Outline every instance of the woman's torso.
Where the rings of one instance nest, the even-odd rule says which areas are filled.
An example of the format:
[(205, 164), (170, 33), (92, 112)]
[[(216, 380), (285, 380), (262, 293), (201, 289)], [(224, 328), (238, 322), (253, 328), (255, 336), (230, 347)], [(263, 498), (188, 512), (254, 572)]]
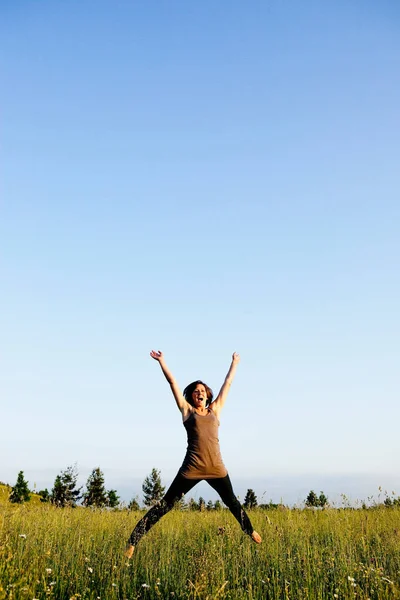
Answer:
[(188, 478), (195, 479), (218, 478), (227, 476), (227, 471), (223, 463), (219, 447), (218, 430), (219, 425), (218, 418), (212, 410), (208, 408), (208, 412), (204, 416), (200, 415), (194, 410), (184, 422), (184, 426), (187, 432), (188, 442), (187, 452), (179, 473)]

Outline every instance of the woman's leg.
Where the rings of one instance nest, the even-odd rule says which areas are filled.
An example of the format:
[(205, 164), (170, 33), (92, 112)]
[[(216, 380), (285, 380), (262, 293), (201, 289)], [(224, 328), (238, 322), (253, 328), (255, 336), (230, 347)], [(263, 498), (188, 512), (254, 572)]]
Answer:
[(247, 534), (252, 537), (252, 539), (258, 543), (261, 543), (261, 538), (257, 532), (255, 532), (248, 516), (244, 509), (239, 502), (233, 491), (232, 485), (228, 474), (224, 478), (206, 479), (206, 480), (218, 493), (224, 503), (230, 510), (239, 523), (243, 531)]
[(154, 525), (168, 512), (171, 510), (176, 502), (199, 482), (199, 480), (186, 478), (178, 474), (175, 478), (162, 500), (150, 509), (137, 524), (132, 532), (128, 542), (127, 556), (131, 556), (133, 552), (133, 548), (149, 530)]

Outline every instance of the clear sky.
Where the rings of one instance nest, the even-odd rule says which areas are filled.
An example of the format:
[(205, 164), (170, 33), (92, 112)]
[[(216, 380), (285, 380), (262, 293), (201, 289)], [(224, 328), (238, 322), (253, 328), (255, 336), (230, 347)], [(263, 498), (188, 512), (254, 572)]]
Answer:
[(115, 486), (129, 500), (153, 466), (160, 468), (165, 485), (171, 481), (183, 459), (187, 441), (177, 408), (150, 349), (161, 349), (182, 387), (200, 377), (218, 392), (235, 350), (242, 359), (221, 419), (220, 438), (223, 457), (238, 493), (249, 487), (276, 500), (297, 501), (310, 488), (346, 493), (350, 482), (354, 496), (375, 492), (380, 484), (400, 493), (399, 378), (400, 298), (400, 4), (394, 1), (230, 0), (193, 2), (179, 1), (43, 0), (39, 2), (4, 0), (0, 3), (1, 107), (1, 296), (1, 387), (0, 480), (13, 484), (21, 468), (32, 486), (51, 488), (58, 471), (77, 461), (82, 484), (95, 466), (104, 470), (107, 487)]

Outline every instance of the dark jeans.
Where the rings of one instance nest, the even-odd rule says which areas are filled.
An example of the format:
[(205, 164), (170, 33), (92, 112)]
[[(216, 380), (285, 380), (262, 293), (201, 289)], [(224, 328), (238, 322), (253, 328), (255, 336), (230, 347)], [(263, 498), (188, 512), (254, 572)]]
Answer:
[[(168, 512), (173, 508), (175, 502), (179, 500), (198, 483), (203, 480), (199, 479), (189, 479), (179, 474), (175, 478), (162, 500), (150, 509), (137, 524), (129, 539), (129, 543), (136, 546), (145, 533), (163, 517)], [(242, 529), (246, 534), (251, 535), (254, 531), (248, 516), (243, 508), (234, 494), (229, 474), (222, 478), (215, 478), (205, 479), (210, 486), (217, 491), (224, 503), (230, 510), (239, 523)]]

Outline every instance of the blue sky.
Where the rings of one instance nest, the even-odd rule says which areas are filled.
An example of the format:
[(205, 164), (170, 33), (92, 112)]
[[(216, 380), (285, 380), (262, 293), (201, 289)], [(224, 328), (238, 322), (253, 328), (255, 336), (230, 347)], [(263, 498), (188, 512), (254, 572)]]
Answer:
[(13, 483), (22, 468), (31, 485), (51, 487), (58, 472), (77, 461), (82, 484), (93, 467), (102, 467), (108, 487), (117, 487), (127, 499), (140, 491), (140, 483), (155, 465), (161, 472), (168, 485), (183, 460), (186, 435), (169, 389), (148, 351), (161, 348), (182, 387), (200, 377), (218, 391), (235, 350), (241, 354), (241, 363), (222, 417), (220, 435), (223, 456), (238, 493), (250, 486), (272, 498), (295, 502), (310, 487), (361, 497), (383, 485), (400, 493), (399, 383), (400, 227), (399, 183), (400, 9), (395, 1), (318, 3), (313, 1), (183, 2), (21, 1), (0, 3), (1, 103), (1, 399), (0, 480)]

